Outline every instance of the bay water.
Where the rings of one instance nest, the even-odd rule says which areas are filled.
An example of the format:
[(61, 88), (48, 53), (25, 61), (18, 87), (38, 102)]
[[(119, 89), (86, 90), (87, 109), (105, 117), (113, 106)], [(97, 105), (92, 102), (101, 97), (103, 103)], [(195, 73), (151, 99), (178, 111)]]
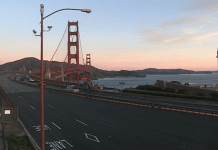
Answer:
[[(146, 75), (148, 76), (144, 78), (130, 77), (124, 78), (120, 77), (112, 78), (107, 78), (95, 80), (92, 80), (92, 83), (94, 83), (102, 85), (106, 87), (113, 88), (123, 89), (126, 88), (134, 88), (138, 86), (139, 85), (153, 85), (155, 84), (157, 80), (164, 80), (169, 82), (174, 81), (178, 81), (182, 83), (182, 84), (189, 83), (191, 87), (192, 86), (202, 86), (202, 88), (205, 84), (208, 87), (212, 87), (216, 86), (217, 83), (218, 85), (218, 73), (214, 73), (210, 74), (188, 74), (170, 75)], [(120, 84), (120, 83), (124, 83), (125, 84)]]

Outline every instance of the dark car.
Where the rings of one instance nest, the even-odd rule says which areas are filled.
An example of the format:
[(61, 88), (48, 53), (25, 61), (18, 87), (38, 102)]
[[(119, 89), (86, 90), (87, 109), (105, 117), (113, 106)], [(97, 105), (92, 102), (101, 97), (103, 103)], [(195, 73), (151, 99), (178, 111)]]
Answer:
[(25, 79), (24, 78), (20, 78), (20, 81), (24, 81)]
[[(48, 84), (45, 82), (43, 82), (43, 86), (46, 86)], [(38, 85), (39, 87), (41, 84), (41, 82), (39, 82)]]

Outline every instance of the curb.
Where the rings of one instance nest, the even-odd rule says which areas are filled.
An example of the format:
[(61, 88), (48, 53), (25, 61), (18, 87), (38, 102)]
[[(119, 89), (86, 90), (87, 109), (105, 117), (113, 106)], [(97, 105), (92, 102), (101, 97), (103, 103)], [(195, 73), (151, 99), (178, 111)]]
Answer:
[(24, 130), (26, 134), (27, 135), (32, 147), (35, 149), (33, 150), (42, 150), (40, 148), (35, 141), (31, 136), (23, 124), (18, 117), (18, 122), (20, 123)]

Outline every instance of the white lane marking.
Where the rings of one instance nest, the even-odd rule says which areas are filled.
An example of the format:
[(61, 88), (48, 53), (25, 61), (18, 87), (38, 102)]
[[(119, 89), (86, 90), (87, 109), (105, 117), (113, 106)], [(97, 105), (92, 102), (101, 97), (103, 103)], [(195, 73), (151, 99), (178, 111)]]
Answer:
[(32, 97), (36, 98), (33, 94)]
[[(37, 131), (41, 131), (41, 125), (37, 125), (39, 126), (33, 126), (36, 130)], [(52, 130), (46, 125), (44, 125), (44, 129), (45, 131), (48, 130)]]
[(18, 97), (22, 99), (22, 97), (20, 96)]
[(50, 148), (53, 148), (50, 150), (58, 150), (62, 149), (66, 149), (68, 148), (64, 145), (65, 144), (61, 142), (64, 142), (70, 146), (70, 147), (74, 147), (65, 140), (59, 140), (57, 141), (49, 142), (45, 142), (45, 144), (48, 144)]
[(76, 119), (76, 121), (77, 121), (86, 126), (88, 126), (88, 125)]
[(54, 148), (50, 150), (54, 150), (65, 149), (67, 148), (60, 142), (62, 141), (54, 141), (52, 142), (45, 142), (45, 144), (49, 144), (49, 147)]
[(34, 110), (35, 108), (34, 107), (30, 105)]
[(66, 142), (69, 146), (74, 147), (70, 144), (65, 140), (60, 140)]
[(49, 106), (53, 108), (54, 108), (54, 107), (48, 104), (47, 105)]
[(93, 141), (97, 142), (101, 143), (100, 142), (96, 136), (89, 134), (85, 133), (86, 138)]
[(53, 126), (54, 124), (58, 129), (62, 129), (54, 123), (52, 121)]

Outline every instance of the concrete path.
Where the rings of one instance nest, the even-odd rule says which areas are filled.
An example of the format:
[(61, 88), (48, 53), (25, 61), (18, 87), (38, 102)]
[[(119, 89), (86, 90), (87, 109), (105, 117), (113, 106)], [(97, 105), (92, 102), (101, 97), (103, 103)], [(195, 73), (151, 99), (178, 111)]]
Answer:
[(4, 150), (4, 144), (3, 131), (2, 124), (0, 124), (0, 150)]

